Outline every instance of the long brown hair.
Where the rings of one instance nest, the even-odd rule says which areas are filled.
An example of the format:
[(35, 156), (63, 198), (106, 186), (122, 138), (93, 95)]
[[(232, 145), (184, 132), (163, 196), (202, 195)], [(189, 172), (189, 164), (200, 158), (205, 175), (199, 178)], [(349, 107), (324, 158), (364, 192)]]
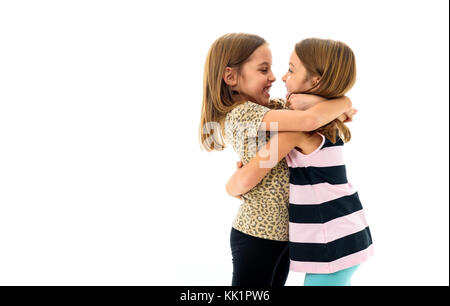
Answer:
[[(356, 63), (354, 53), (345, 43), (329, 39), (309, 38), (298, 42), (295, 46), (295, 52), (303, 64), (306, 69), (308, 79), (316, 76), (320, 77), (318, 83), (304, 93), (308, 93), (318, 95), (328, 99), (331, 99), (343, 96), (352, 88), (356, 81)], [(335, 144), (337, 134), (345, 142), (350, 141), (351, 137), (350, 131), (346, 125), (336, 118), (335, 120), (320, 128), (315, 131), (321, 133)]]
[[(209, 49), (206, 60), (204, 69), (203, 92), (203, 98), (199, 131), (199, 137), (202, 149), (209, 151), (215, 150), (220, 151), (225, 148), (224, 133), (224, 120), (227, 113), (235, 107), (246, 101), (234, 102), (232, 95), (234, 94), (230, 87), (224, 82), (223, 78), (224, 72), (226, 67), (234, 68), (239, 72), (242, 66), (257, 48), (266, 43), (264, 39), (256, 35), (243, 33), (230, 33), (224, 35), (216, 40)], [(212, 135), (207, 135), (210, 133), (210, 129), (214, 129)]]

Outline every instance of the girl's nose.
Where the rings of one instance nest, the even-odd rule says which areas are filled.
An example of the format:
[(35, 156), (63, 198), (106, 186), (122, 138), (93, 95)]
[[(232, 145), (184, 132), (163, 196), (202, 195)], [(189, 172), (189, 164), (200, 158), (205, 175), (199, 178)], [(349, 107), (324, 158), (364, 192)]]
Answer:
[(286, 82), (287, 76), (287, 72), (284, 76), (283, 74), (282, 81), (285, 82)]
[(269, 79), (271, 82), (275, 82), (276, 79), (273, 73), (271, 71), (270, 77), (269, 75)]

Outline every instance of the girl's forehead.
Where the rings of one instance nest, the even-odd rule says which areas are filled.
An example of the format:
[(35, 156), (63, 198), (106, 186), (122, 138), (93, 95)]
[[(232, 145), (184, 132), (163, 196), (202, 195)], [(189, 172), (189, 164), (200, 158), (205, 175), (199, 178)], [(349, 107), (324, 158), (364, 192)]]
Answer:
[(300, 61), (300, 60), (297, 55), (295, 51), (296, 50), (292, 51), (291, 55), (290, 56), (290, 62), (294, 64), (295, 66), (295, 63), (299, 63)]
[(262, 45), (255, 50), (249, 59), (249, 61), (256, 62), (256, 64), (259, 64), (265, 62), (271, 63), (272, 61), (272, 54), (270, 48), (266, 45)]

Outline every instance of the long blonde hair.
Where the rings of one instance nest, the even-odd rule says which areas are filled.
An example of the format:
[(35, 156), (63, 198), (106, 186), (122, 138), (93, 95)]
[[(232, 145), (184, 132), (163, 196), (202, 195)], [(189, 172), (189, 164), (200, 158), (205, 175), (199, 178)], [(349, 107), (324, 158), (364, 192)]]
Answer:
[[(344, 95), (352, 88), (356, 81), (356, 63), (354, 53), (345, 43), (329, 39), (309, 38), (298, 42), (295, 46), (295, 52), (305, 67), (307, 72), (307, 78), (318, 76), (320, 81), (304, 93), (308, 93), (318, 95), (328, 99), (340, 97)], [(320, 128), (315, 131), (321, 133), (335, 144), (337, 134), (345, 142), (350, 141), (351, 137), (350, 131), (346, 125), (336, 118), (335, 120)]]
[[(225, 148), (224, 133), (224, 120), (227, 113), (235, 107), (246, 101), (234, 102), (232, 97), (234, 93), (228, 85), (224, 82), (223, 78), (224, 72), (226, 67), (234, 68), (239, 72), (242, 66), (257, 48), (266, 43), (264, 39), (256, 35), (243, 33), (230, 33), (224, 35), (216, 40), (209, 49), (206, 60), (204, 69), (203, 94), (199, 132), (199, 137), (202, 149), (209, 151), (215, 150), (220, 151)], [(215, 129), (211, 135), (208, 135), (211, 128)]]

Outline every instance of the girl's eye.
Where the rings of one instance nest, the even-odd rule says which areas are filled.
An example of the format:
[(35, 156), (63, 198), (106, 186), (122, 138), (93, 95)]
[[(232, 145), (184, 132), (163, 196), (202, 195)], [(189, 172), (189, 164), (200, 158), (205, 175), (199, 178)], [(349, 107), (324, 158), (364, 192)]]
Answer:
[(267, 72), (269, 70), (265, 69), (260, 70), (263, 72)]

